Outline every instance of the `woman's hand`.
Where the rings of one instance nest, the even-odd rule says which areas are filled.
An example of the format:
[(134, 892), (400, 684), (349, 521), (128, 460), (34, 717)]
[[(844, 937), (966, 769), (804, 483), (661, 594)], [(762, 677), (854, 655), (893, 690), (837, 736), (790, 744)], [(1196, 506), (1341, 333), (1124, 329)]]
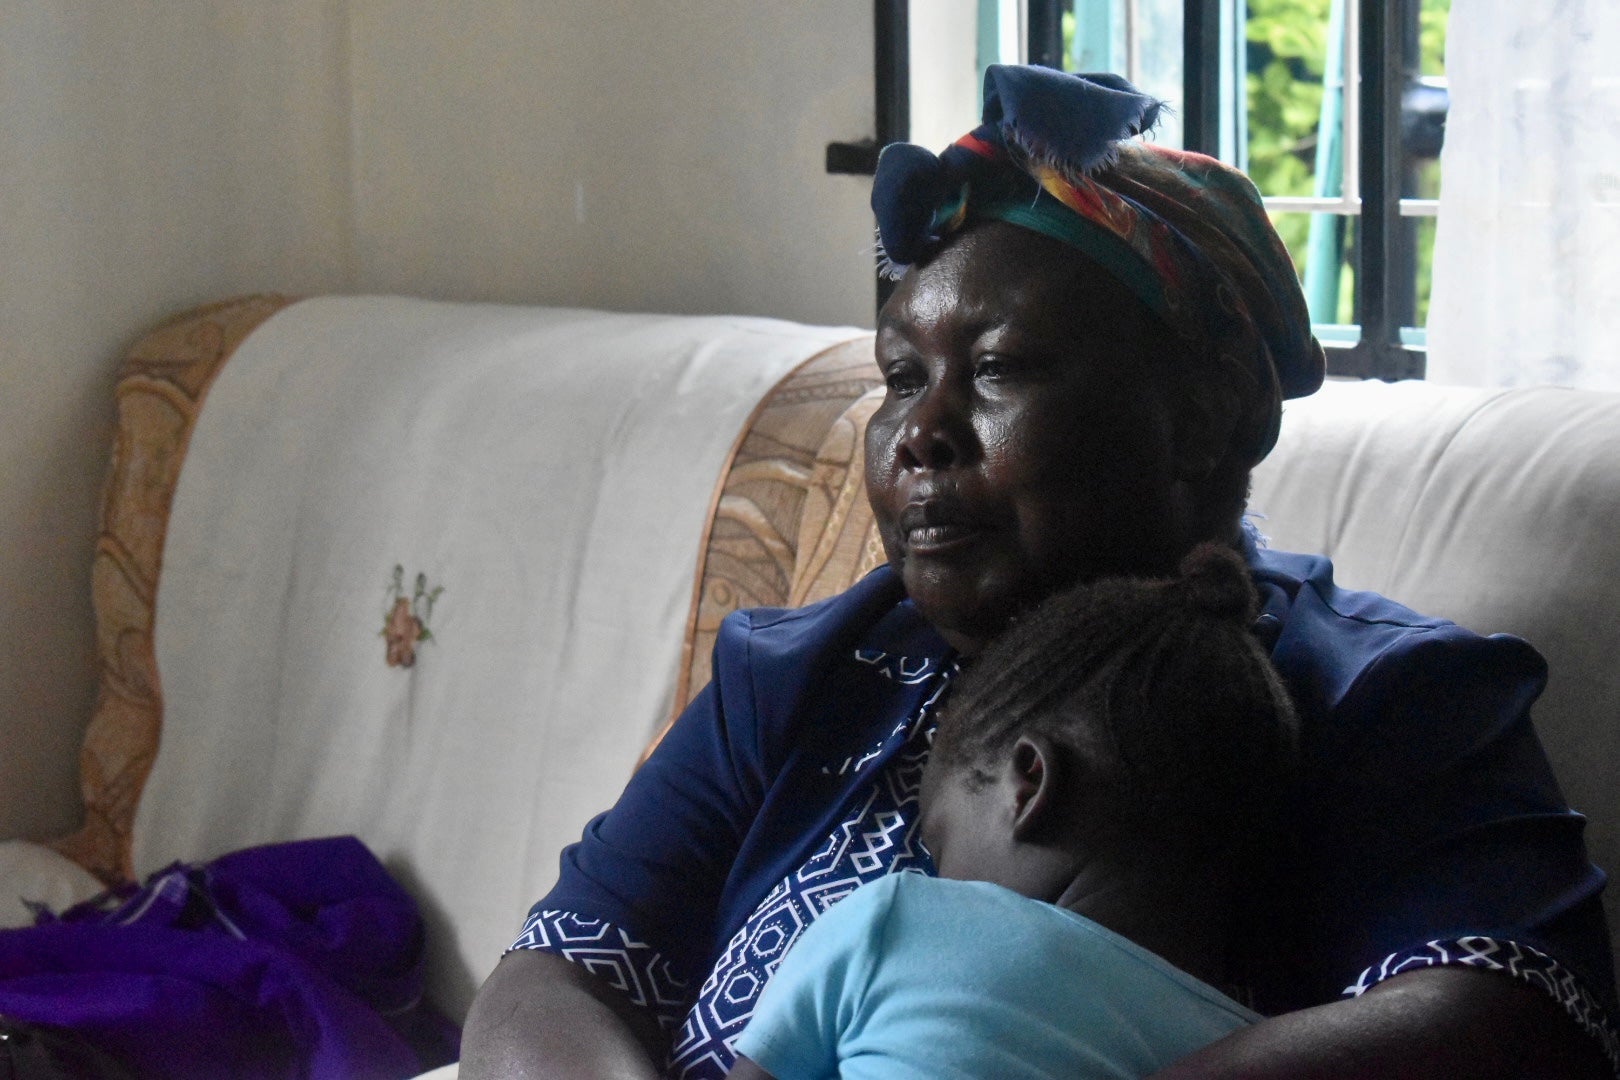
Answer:
[(1153, 1076), (1150, 1080), (1409, 1080), (1432, 1080), (1437, 1077), (1466, 1077), (1472, 1080), (1603, 1080), (1611, 1075), (1595, 1040), (1580, 1031), (1546, 994), (1498, 973), (1459, 967), (1434, 967), (1393, 976), (1361, 996), (1275, 1017), (1234, 1033)]
[(663, 1038), (655, 1021), (632, 1006), (622, 994), (575, 963), (539, 950), (518, 950), (505, 955), (479, 991), (465, 1023), (459, 1076), (464, 1080), (491, 1080), (563, 1078), (570, 1080), (656, 1080), (662, 1075), (656, 1064), (664, 1055)]

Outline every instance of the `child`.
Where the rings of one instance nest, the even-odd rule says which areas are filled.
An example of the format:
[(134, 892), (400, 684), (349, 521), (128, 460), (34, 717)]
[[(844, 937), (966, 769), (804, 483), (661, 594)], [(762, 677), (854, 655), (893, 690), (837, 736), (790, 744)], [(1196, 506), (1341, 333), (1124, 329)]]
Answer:
[(1259, 1017), (1218, 989), (1238, 979), (1228, 946), (1274, 848), (1278, 813), (1292, 781), (1298, 731), (1288, 699), (1252, 631), (1256, 599), (1240, 558), (1208, 544), (1189, 555), (1176, 580), (1101, 580), (1057, 595), (1023, 617), (963, 674), (940, 723), (922, 782), (920, 829), (940, 877), (898, 873), (858, 889), (813, 924), (777, 969), (739, 1043), (733, 1080), (876, 1077), (1143, 1077)]

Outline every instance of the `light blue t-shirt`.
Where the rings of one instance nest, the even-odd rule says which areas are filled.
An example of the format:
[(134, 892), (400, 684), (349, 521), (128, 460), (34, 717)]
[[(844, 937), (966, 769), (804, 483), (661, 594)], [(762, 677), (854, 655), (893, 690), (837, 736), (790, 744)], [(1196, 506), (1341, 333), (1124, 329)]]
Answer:
[(937, 1080), (941, 1078), (1140, 1078), (1261, 1017), (1134, 943), (1073, 912), (1019, 895), (1000, 886), (898, 873), (861, 887), (814, 922), (772, 975), (736, 1048), (780, 1080)]

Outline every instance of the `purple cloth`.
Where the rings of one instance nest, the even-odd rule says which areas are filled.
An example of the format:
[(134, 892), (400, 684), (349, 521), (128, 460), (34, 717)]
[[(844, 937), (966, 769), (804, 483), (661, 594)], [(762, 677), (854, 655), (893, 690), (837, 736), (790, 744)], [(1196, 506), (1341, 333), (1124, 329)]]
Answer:
[(342, 837), (249, 848), (201, 866), (176, 865), (154, 875), (139, 891), (77, 907), (28, 929), (0, 932), (0, 1014), (37, 1024), (71, 1029), (126, 1063), (137, 1075), (182, 1078), (388, 1078), (409, 1076), (456, 1058), (455, 1029), (421, 1002), (423, 928), (415, 903), (358, 839)]

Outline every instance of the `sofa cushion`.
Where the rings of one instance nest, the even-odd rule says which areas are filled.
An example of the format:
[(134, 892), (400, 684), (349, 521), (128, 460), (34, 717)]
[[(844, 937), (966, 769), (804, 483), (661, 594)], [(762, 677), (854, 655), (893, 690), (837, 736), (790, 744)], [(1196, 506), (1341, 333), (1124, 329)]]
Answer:
[(821, 450), (854, 401), (883, 382), (874, 362), (871, 335), (863, 335), (815, 356), (773, 387), (750, 416), (714, 489), (686, 634), (686, 650), (670, 720), (709, 682), (711, 654), (722, 619), (738, 608), (796, 606), (796, 570), (804, 561), (799, 552), (806, 535), (806, 523), (824, 485)]
[(154, 606), (172, 497), (191, 434), (214, 377), (243, 339), (292, 300), (276, 295), (253, 295), (208, 305), (176, 315), (143, 337), (126, 356), (116, 387), (117, 420), (92, 571), (92, 601), (96, 621), (97, 700), (79, 755), (85, 814), (83, 827), (52, 845), (109, 883), (133, 879), (129, 842), (135, 808), (156, 753), (161, 726), (162, 706), (152, 640)]

